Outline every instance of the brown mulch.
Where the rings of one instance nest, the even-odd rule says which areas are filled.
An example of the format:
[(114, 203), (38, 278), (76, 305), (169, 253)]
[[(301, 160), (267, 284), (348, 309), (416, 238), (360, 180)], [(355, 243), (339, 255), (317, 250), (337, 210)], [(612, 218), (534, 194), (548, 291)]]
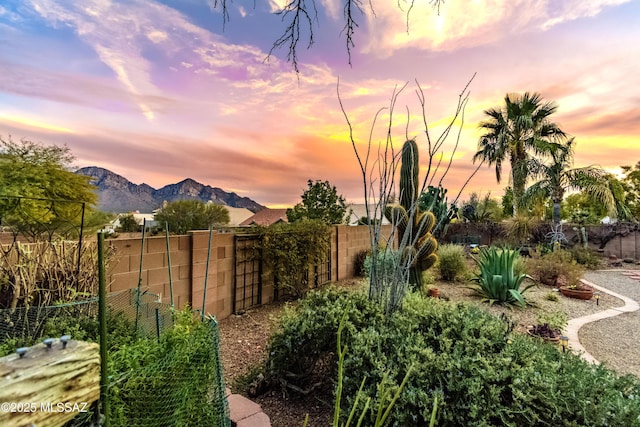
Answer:
[[(278, 302), (252, 309), (241, 315), (233, 315), (219, 322), (220, 328), (220, 350), (224, 368), (225, 384), (234, 392), (236, 381), (264, 362), (267, 358), (268, 339), (277, 327), (277, 320), (286, 304), (296, 304)], [(526, 296), (534, 305), (534, 309), (507, 308), (500, 306), (489, 306), (473, 296), (473, 292), (465, 287), (469, 282), (448, 283), (444, 282), (435, 282), (441, 291), (440, 297), (453, 301), (465, 301), (482, 307), (495, 314), (505, 313), (516, 325), (516, 330), (524, 333), (529, 325), (536, 324), (538, 315), (544, 312), (565, 311), (569, 319), (578, 317), (609, 308), (623, 305), (622, 301), (608, 295), (602, 295), (597, 306), (594, 300), (584, 301), (570, 299), (558, 294), (558, 301), (551, 301), (546, 298), (552, 292), (552, 288), (542, 285), (530, 289)], [(309, 414), (309, 427), (329, 425), (333, 412), (333, 401), (330, 393), (311, 394), (303, 398), (285, 395), (277, 386), (252, 400), (261, 405), (264, 412), (269, 416), (273, 427), (302, 426), (306, 414)], [(357, 279), (342, 283), (350, 288), (355, 288), (358, 284)], [(625, 264), (624, 268), (636, 267)]]

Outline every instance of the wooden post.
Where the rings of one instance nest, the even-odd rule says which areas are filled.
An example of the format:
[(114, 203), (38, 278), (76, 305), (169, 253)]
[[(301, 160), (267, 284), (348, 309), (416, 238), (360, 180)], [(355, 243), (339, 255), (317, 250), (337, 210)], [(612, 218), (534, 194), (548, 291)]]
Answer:
[(48, 427), (61, 426), (82, 412), (89, 411), (92, 402), (99, 398), (100, 390), (100, 361), (98, 344), (79, 341), (69, 341), (64, 349), (61, 341), (55, 338), (50, 349), (42, 343), (29, 348), (22, 358), (16, 353), (0, 358), (0, 426), (27, 426)]

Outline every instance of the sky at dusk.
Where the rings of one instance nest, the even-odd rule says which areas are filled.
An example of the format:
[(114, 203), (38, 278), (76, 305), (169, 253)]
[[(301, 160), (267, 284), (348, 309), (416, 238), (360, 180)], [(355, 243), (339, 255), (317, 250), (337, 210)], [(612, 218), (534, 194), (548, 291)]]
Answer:
[[(484, 109), (501, 105), (506, 93), (536, 92), (559, 105), (554, 120), (577, 140), (576, 166), (598, 165), (613, 172), (640, 159), (640, 0), (447, 0), (437, 13), (426, 1), (416, 3), (408, 18), (396, 1), (372, 0), (375, 16), (368, 8), (365, 15), (356, 14), (357, 27), (349, 66), (341, 0), (316, 0), (318, 13), (312, 50), (306, 50), (305, 29), (299, 48), (299, 75), (286, 60), (287, 50), (277, 50), (267, 59), (270, 49), (287, 24), (276, 13), (286, 2), (281, 0), (228, 2), (229, 22), (223, 25), (223, 15), (213, 0), (0, 0), (0, 136), (68, 146), (76, 158), (76, 166), (102, 166), (138, 184), (145, 183), (157, 188), (188, 178), (246, 196), (273, 208), (297, 203), (308, 179), (329, 180), (350, 202), (362, 201), (362, 179), (337, 96), (337, 87), (352, 126), (357, 149), (364, 150), (370, 137), (375, 145), (385, 139), (390, 110), (382, 111), (372, 131), (370, 126), (377, 112), (388, 105), (394, 89), (409, 83), (399, 96), (393, 112), (393, 142), (399, 148), (407, 136), (416, 137), (425, 161), (426, 139), (416, 80), (424, 92), (426, 117), (432, 141), (438, 137), (455, 112), (459, 94), (474, 74), (457, 148), (443, 185), (454, 195), (471, 174)], [(497, 185), (493, 169), (485, 165), (469, 184), (462, 198), (472, 191), (500, 196), (507, 181)], [(451, 158), (458, 135), (456, 126), (442, 147), (443, 165)]]

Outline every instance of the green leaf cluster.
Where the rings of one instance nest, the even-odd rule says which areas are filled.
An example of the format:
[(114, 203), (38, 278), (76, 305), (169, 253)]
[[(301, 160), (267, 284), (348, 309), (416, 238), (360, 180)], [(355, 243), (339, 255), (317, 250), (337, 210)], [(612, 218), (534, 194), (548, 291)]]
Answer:
[(344, 224), (346, 220), (347, 208), (346, 201), (342, 195), (338, 195), (336, 187), (331, 185), (328, 181), (316, 181), (308, 180), (308, 188), (302, 195), (302, 202), (297, 204), (293, 208), (287, 209), (286, 213), (288, 221), (292, 223), (300, 221), (304, 219), (318, 220), (328, 225), (340, 224)]
[(440, 272), (441, 278), (446, 281), (454, 281), (456, 277), (464, 275), (466, 268), (465, 254), (464, 249), (461, 245), (450, 244), (439, 245), (437, 254), (438, 256), (438, 265)]
[[(383, 389), (387, 397), (402, 389), (389, 414), (389, 425), (429, 425), (436, 400), (436, 426), (605, 426), (640, 426), (640, 380), (632, 376), (620, 377), (608, 368), (587, 363), (576, 355), (559, 351), (557, 347), (520, 334), (512, 334), (509, 323), (476, 307), (423, 297), (417, 293), (408, 294), (401, 309), (386, 317), (360, 294), (330, 289), (311, 293), (294, 309), (289, 309), (278, 332), (272, 338), (269, 346), (271, 374), (285, 382), (299, 382), (300, 374), (328, 364), (328, 360), (336, 362), (336, 336), (342, 317), (346, 312), (342, 336), (349, 349), (343, 355), (343, 372), (341, 395), (346, 409), (339, 417), (345, 422), (353, 409), (357, 415), (365, 410), (364, 425), (374, 425), (377, 416)], [(337, 378), (334, 370), (331, 375), (322, 372), (324, 379)]]
[(513, 249), (505, 248), (490, 247), (481, 251), (478, 261), (476, 260), (481, 272), (473, 279), (477, 284), (471, 287), (479, 295), (491, 303), (496, 303), (508, 305), (513, 304), (521, 306), (525, 305), (524, 293), (535, 284), (531, 284), (521, 289), (521, 286), (524, 280), (531, 277), (519, 271), (515, 268), (516, 263), (520, 258), (519, 252)]
[(48, 146), (32, 142), (24, 139), (18, 142), (0, 137), (0, 216), (3, 225), (12, 227), (15, 232), (25, 234), (34, 238), (45, 237), (49, 239), (57, 230), (63, 234), (71, 228), (78, 228), (82, 219), (82, 202), (89, 208), (97, 202), (97, 195), (89, 177), (73, 173), (69, 169), (74, 158), (67, 146)]
[(260, 229), (261, 237), (261, 246), (263, 259), (267, 267), (273, 273), (277, 288), (293, 292), (297, 297), (305, 294), (309, 288), (309, 273), (311, 268), (326, 261), (330, 247), (331, 228), (322, 221), (304, 219), (291, 224), (284, 223), (274, 224), (268, 227)]
[(163, 226), (166, 221), (170, 232), (181, 235), (186, 233), (191, 230), (202, 230), (207, 229), (211, 226), (221, 226), (229, 223), (229, 213), (225, 206), (209, 203), (205, 203), (199, 200), (180, 200), (168, 203), (155, 215), (155, 219)]
[(156, 425), (195, 426), (213, 426), (224, 425), (224, 408), (215, 403), (222, 402), (221, 394), (224, 390), (216, 390), (215, 386), (222, 371), (217, 353), (215, 330), (210, 321), (201, 321), (194, 317), (190, 308), (175, 313), (174, 327), (162, 334), (159, 339), (140, 339), (129, 345), (124, 345), (110, 355), (109, 372), (112, 379), (109, 390), (111, 403), (112, 425), (134, 425), (147, 426)]

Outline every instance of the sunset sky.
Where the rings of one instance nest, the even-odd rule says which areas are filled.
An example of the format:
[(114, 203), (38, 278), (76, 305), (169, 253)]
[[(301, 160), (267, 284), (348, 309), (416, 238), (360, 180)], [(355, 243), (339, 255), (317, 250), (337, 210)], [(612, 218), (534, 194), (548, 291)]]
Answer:
[[(356, 15), (358, 24), (350, 67), (345, 46), (341, 0), (318, 0), (313, 49), (307, 51), (304, 37), (299, 46), (299, 76), (286, 60), (287, 50), (277, 50), (266, 60), (273, 43), (286, 26), (276, 14), (284, 0), (229, 2), (229, 20), (224, 27), (220, 8), (214, 9), (214, 0), (0, 0), (0, 136), (69, 146), (79, 166), (102, 166), (139, 184), (144, 182), (156, 188), (188, 178), (233, 192), (273, 207), (297, 204), (308, 179), (330, 180), (349, 201), (362, 201), (362, 181), (336, 91), (337, 84), (359, 148), (364, 150), (376, 111), (387, 106), (394, 89), (410, 82), (399, 98), (394, 113), (394, 142), (399, 148), (407, 134), (425, 148), (426, 140), (415, 80), (426, 95), (426, 114), (432, 138), (437, 138), (454, 113), (459, 94), (474, 73), (459, 146), (443, 184), (455, 195), (472, 170), (479, 132), (477, 126), (487, 108), (500, 105), (506, 93), (531, 91), (559, 104), (555, 120), (577, 140), (576, 166), (595, 164), (611, 170), (640, 161), (640, 0), (446, 0), (438, 13), (426, 1), (417, 1), (408, 18), (395, 0), (371, 0), (376, 14)], [(507, 181), (497, 185), (493, 169), (484, 166), (465, 189), (500, 196)], [(385, 112), (372, 133), (374, 144), (385, 139)], [(451, 155), (457, 134), (453, 132), (442, 149), (445, 163)]]

